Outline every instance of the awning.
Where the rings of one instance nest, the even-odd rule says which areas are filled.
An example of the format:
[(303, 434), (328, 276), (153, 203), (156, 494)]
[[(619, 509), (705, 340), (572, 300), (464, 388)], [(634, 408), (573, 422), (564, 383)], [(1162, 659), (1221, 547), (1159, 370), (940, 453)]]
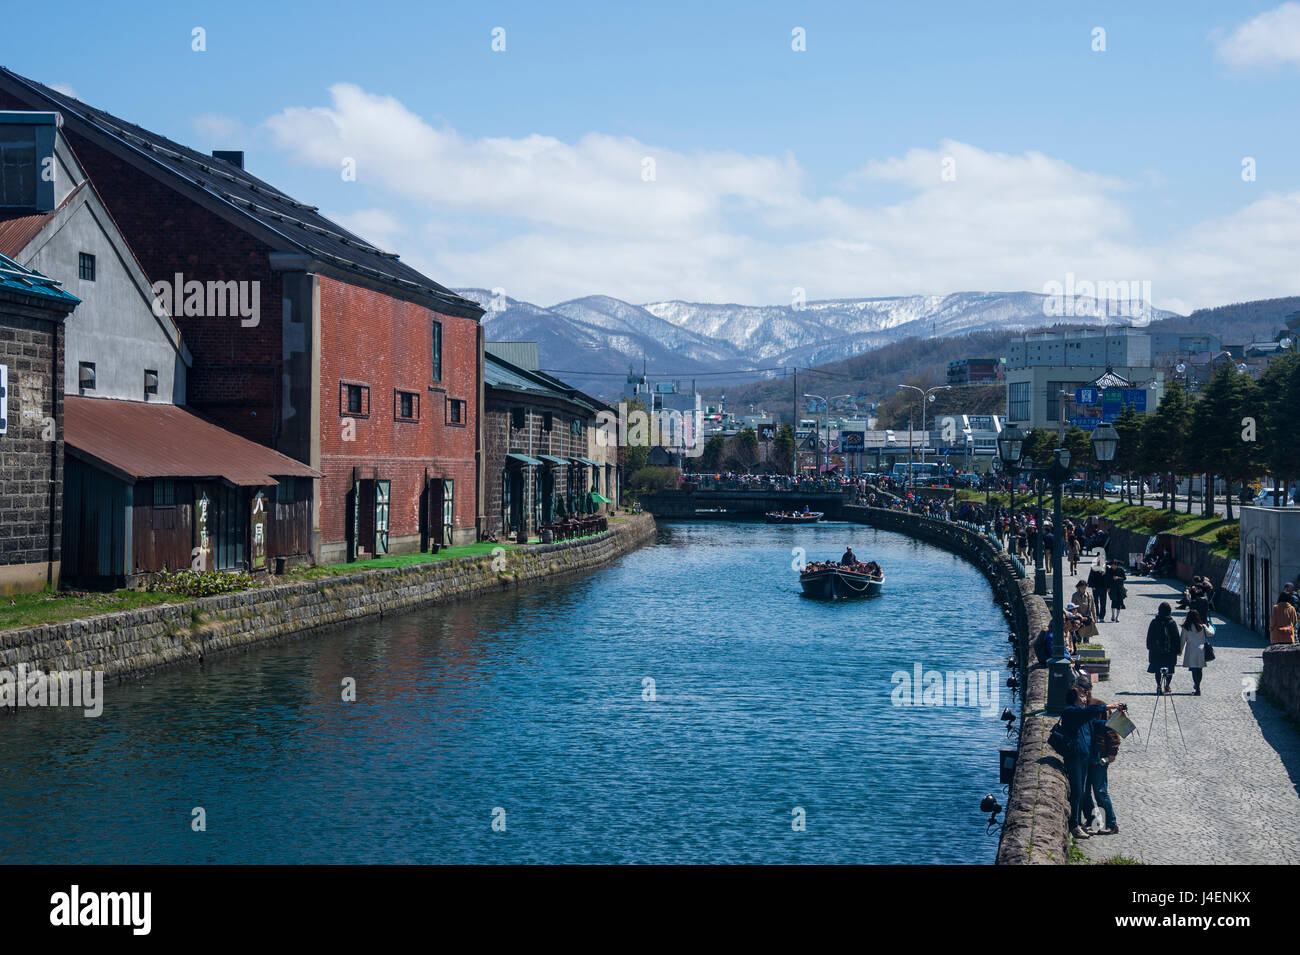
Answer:
[(577, 457), (572, 459), (575, 463), (579, 463), (586, 466), (597, 467), (603, 466), (598, 462), (582, 457)]
[(609, 504), (615, 503), (614, 501), (604, 496), (599, 492), (591, 492), (592, 499), (598, 503)]
[(529, 466), (541, 466), (543, 462), (527, 455), (516, 453), (507, 453), (507, 460)]
[(170, 404), (65, 396), (65, 444), (70, 454), (104, 468), (128, 482), (161, 478), (200, 479), (221, 479), (237, 486), (271, 486), (278, 483), (274, 476), (319, 478), (322, 474), (302, 463), (223, 429), (182, 408)]
[(560, 466), (567, 466), (570, 462), (566, 459), (545, 454), (539, 454), (538, 457), (543, 461), (550, 464)]

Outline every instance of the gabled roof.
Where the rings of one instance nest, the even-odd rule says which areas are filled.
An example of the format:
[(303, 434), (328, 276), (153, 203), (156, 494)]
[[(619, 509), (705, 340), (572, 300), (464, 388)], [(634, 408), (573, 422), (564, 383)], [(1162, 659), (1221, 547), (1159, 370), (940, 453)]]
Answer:
[(321, 477), (320, 473), (292, 458), (229, 432), (176, 405), (85, 397), (65, 395), (64, 437), (67, 450), (75, 457), (91, 461), (127, 481), (158, 478), (221, 479), (238, 486), (270, 486), (278, 483), (274, 476)]
[(379, 249), (319, 213), (318, 208), (295, 199), (235, 165), (194, 150), (0, 67), (0, 83), (35, 108), (57, 110), (63, 115), (65, 130), (87, 137), (156, 178), (258, 236), (278, 251), (306, 255), (341, 273), (381, 285), (397, 295), (420, 300), (439, 311), (477, 319), (484, 313), (481, 305), (460, 296), (399, 260), (397, 254)]
[(1106, 371), (1091, 383), (1092, 387), (1103, 388), (1128, 388), (1132, 387), (1132, 382), (1120, 375), (1116, 373), (1108, 367)]
[(536, 397), (544, 397), (575, 404), (592, 412), (608, 410), (607, 406), (559, 380), (542, 372), (529, 371), (485, 350), (484, 357), (484, 383), (486, 387), (502, 391), (509, 391)]
[(67, 313), (80, 303), (80, 299), (65, 291), (59, 282), (46, 276), (39, 272), (26, 268), (4, 255), (0, 253), (0, 292), (18, 293), (54, 303)]

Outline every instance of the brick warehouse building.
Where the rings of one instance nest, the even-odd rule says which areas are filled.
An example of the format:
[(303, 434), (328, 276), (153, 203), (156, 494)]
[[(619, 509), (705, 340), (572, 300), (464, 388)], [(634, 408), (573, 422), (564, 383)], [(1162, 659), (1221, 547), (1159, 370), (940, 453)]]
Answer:
[(0, 108), (59, 111), (64, 134), (159, 295), (166, 299), (194, 359), (188, 374), (188, 404), (214, 423), (306, 463), (323, 475), (314, 487), (314, 554), (322, 563), (473, 541), (480, 530), (481, 309), (317, 213), (316, 207), (298, 201), (242, 170), (242, 154), (204, 155), (0, 68)]
[(79, 301), (60, 288), (59, 284), (0, 255), (0, 595), (58, 586), (60, 579), (61, 508), (63, 473), (63, 322)]

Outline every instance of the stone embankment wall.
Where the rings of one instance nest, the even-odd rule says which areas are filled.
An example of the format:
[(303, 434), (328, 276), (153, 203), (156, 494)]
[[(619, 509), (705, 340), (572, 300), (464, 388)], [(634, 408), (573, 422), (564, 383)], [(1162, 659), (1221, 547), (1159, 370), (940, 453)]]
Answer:
[(457, 598), (549, 581), (600, 567), (654, 539), (657, 530), (652, 516), (642, 514), (612, 523), (609, 530), (587, 538), (507, 549), (496, 559), (499, 571), (490, 555), (442, 560), (408, 567), (362, 571), (342, 576), (275, 585), (258, 589), (0, 633), (0, 668), (12, 671), (21, 663), (30, 672), (103, 670), (109, 683), (169, 666), (203, 661), (207, 656), (341, 624), (397, 613)]
[[(1050, 627), (1050, 611), (1043, 598), (1033, 594), (1033, 580), (1022, 579), (1004, 550), (980, 533), (958, 524), (899, 511), (865, 507), (845, 507), (844, 519), (893, 531), (927, 541), (963, 556), (986, 574), (1014, 632), (1022, 694), (1019, 753), (1005, 811), (997, 864), (1064, 864), (1067, 860), (1069, 789), (1062, 760), (1046, 741), (1057, 717), (1044, 715), (1047, 697), (1047, 669), (1035, 662), (1029, 648), (1032, 636)], [(990, 752), (990, 765), (995, 763), (995, 754)]]
[(1259, 687), (1293, 718), (1300, 720), (1300, 644), (1272, 645), (1262, 652), (1263, 668)]

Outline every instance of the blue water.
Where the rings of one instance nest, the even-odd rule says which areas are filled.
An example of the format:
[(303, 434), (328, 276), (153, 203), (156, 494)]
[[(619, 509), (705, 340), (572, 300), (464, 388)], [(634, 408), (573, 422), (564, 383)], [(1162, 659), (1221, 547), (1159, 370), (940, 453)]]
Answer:
[[(997, 786), (997, 746), (1006, 739), (1001, 722), (973, 707), (895, 707), (891, 673), (925, 669), (1005, 671), (1005, 627), (984, 578), (957, 557), (898, 535), (842, 523), (805, 527), (686, 523), (662, 525), (659, 542), (581, 580), (487, 597), (354, 626), (110, 688), (102, 717), (87, 720), (79, 711), (28, 710), (0, 719), (0, 862), (317, 863), (392, 862), (685, 862), (978, 863), (992, 861), (996, 841), (986, 836), (978, 800)], [(888, 571), (884, 597), (830, 605), (800, 597), (791, 549), (803, 545), (810, 559), (837, 558), (846, 542)], [(356, 678), (358, 702), (341, 701), (343, 678)], [(193, 808), (205, 809), (207, 831), (191, 831)], [(792, 828), (796, 807), (804, 812), (805, 831)], [(491, 827), (497, 809), (504, 810), (504, 832)], [(652, 678), (655, 700), (642, 699)]]

